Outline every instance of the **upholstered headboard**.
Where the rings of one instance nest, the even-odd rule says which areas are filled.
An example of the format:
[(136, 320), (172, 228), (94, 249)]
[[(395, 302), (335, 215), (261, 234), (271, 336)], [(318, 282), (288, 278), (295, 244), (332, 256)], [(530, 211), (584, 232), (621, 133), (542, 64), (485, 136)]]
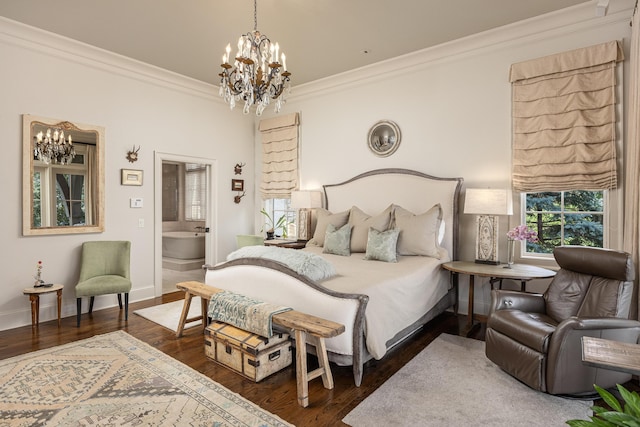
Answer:
[(443, 219), (445, 223), (445, 234), (442, 246), (447, 249), (453, 260), (457, 259), (458, 249), (458, 201), (463, 181), (463, 178), (441, 178), (428, 175), (421, 172), (405, 169), (378, 169), (361, 174), (341, 183), (324, 185), (325, 203), (326, 208), (335, 213), (347, 210), (355, 205), (372, 216), (382, 211), (391, 204), (396, 204), (416, 214), (420, 214), (426, 211), (439, 202), (443, 210)]

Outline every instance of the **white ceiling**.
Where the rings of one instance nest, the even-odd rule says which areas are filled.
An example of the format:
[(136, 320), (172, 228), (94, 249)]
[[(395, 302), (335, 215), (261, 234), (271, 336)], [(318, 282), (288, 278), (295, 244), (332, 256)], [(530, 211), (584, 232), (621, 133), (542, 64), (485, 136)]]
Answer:
[[(294, 86), (525, 19), (586, 2), (596, 4), (596, 0), (258, 0), (258, 29), (273, 41), (277, 41), (285, 53)], [(0, 0), (0, 15), (203, 81), (217, 85), (222, 54), (227, 43), (234, 45), (240, 34), (253, 30), (253, 0)]]

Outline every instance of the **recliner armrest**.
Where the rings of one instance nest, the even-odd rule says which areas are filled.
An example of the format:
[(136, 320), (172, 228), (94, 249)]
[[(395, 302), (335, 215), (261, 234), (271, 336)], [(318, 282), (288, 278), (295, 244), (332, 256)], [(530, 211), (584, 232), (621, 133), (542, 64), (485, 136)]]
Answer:
[(574, 316), (572, 316), (559, 323), (555, 333), (558, 334), (558, 333), (562, 334), (564, 329), (583, 330), (596, 330), (617, 329), (640, 328), (640, 322), (635, 320), (619, 318), (581, 318)]
[(526, 312), (545, 313), (545, 302), (541, 294), (525, 293), (517, 291), (501, 290), (492, 290), (491, 297), (491, 306), (489, 316), (494, 312), (500, 310), (507, 310), (512, 309), (519, 310)]

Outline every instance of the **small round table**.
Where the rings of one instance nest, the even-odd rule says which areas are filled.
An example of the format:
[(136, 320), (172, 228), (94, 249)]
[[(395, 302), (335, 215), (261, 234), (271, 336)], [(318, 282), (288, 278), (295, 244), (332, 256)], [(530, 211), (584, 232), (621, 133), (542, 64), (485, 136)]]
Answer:
[(465, 274), (469, 275), (468, 311), (467, 320), (467, 324), (464, 333), (467, 334), (474, 328), (473, 318), (474, 302), (474, 280), (475, 276), (486, 277), (492, 279), (511, 279), (521, 282), (521, 291), (526, 292), (526, 282), (535, 279), (552, 278), (556, 274), (554, 271), (530, 265), (520, 264), (512, 264), (511, 268), (506, 268), (505, 265), (493, 265), (464, 261), (453, 261), (442, 264), (443, 268), (449, 271), (453, 274)]
[(38, 326), (39, 322), (39, 298), (41, 294), (45, 294), (55, 292), (57, 293), (57, 315), (58, 325), (60, 328), (61, 322), (61, 313), (62, 291), (64, 285), (59, 284), (55, 284), (50, 287), (30, 287), (23, 290), (23, 295), (29, 295), (31, 306), (32, 327)]

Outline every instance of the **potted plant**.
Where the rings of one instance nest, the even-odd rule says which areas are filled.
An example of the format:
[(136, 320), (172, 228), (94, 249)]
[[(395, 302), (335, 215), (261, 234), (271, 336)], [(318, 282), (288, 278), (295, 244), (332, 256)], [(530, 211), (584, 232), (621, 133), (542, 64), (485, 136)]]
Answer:
[(261, 229), (261, 233), (266, 228), (267, 240), (271, 240), (274, 239), (275, 231), (281, 228), (282, 232), (282, 237), (285, 238), (287, 237), (287, 227), (288, 223), (285, 215), (280, 216), (277, 221), (274, 221), (270, 214), (263, 208), (260, 212), (266, 217), (266, 221), (265, 226)]
[(595, 389), (604, 401), (612, 410), (597, 406), (590, 407), (593, 411), (594, 415), (590, 417), (592, 421), (582, 420), (570, 420), (565, 423), (572, 427), (578, 427), (599, 426), (604, 427), (627, 426), (636, 426), (640, 425), (640, 396), (635, 392), (630, 392), (618, 383), (617, 388), (625, 403), (624, 408), (612, 394), (598, 386), (594, 385)]

